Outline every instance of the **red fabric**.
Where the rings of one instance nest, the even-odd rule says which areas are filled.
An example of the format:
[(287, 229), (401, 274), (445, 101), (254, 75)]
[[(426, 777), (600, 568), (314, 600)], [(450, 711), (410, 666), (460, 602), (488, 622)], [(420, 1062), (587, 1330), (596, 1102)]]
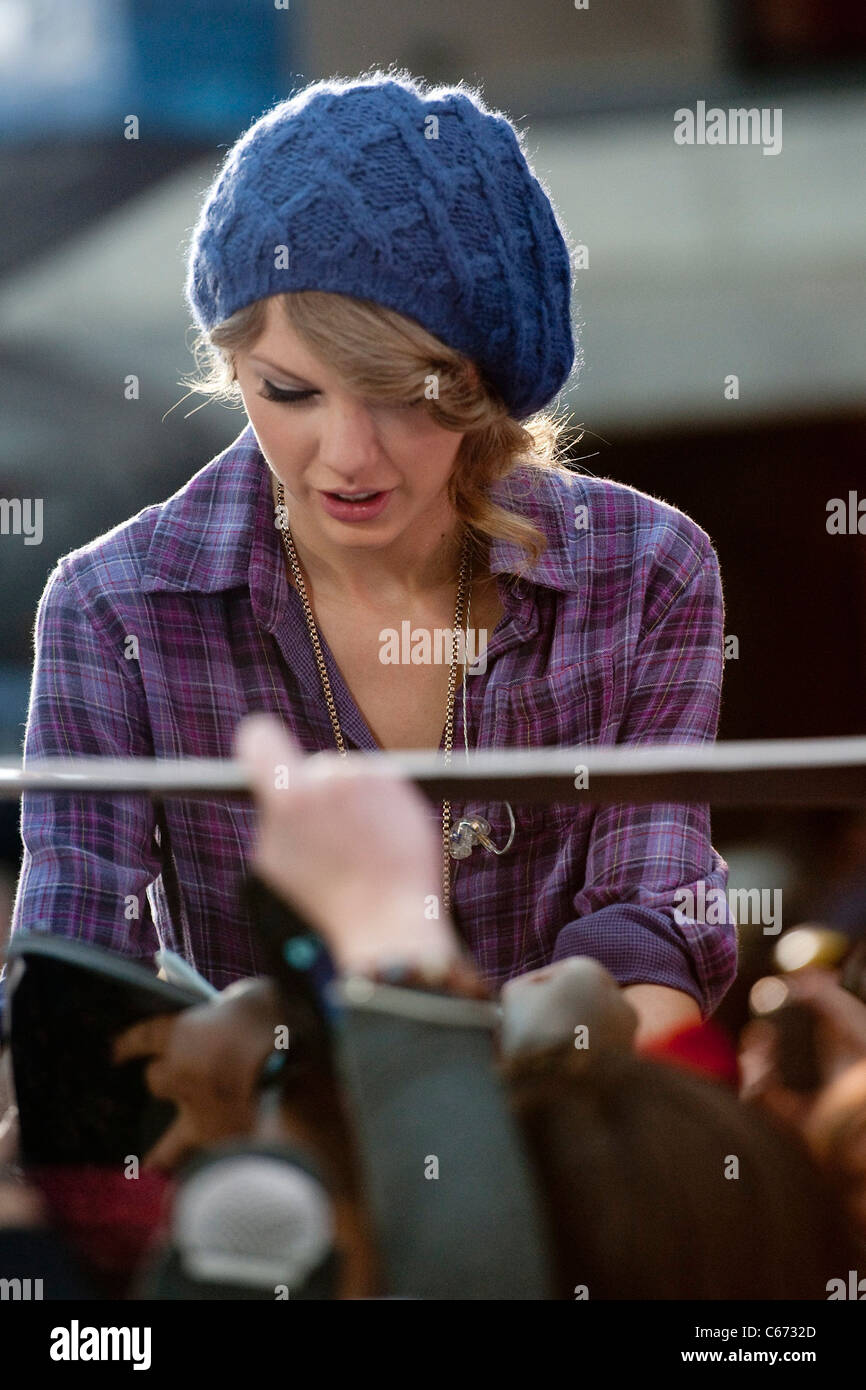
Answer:
[(164, 1230), (174, 1184), (170, 1177), (154, 1170), (145, 1171), (137, 1178), (127, 1178), (120, 1168), (97, 1166), (41, 1166), (29, 1168), (26, 1176), (44, 1193), (53, 1226), (65, 1240), (72, 1254), (80, 1260), (94, 1278), (110, 1287), (112, 1297), (122, 1296), (148, 1248)]
[(709, 1019), (699, 1024), (691, 1025), (648, 1043), (639, 1048), (641, 1054), (728, 1084), (736, 1088), (739, 1083), (737, 1056), (734, 1044), (726, 1031)]

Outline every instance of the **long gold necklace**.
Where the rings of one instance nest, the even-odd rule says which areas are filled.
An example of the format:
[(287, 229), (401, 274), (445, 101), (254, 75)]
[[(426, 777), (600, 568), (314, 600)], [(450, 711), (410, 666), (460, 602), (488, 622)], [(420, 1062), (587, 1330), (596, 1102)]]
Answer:
[[(338, 751), (344, 757), (347, 753), (322, 651), (318, 632), (289, 526), (284, 490), (281, 482), (278, 487), (278, 503), (275, 514), (277, 527), (280, 531), (291, 571), (300, 596)], [(468, 614), (468, 601), (471, 596), (471, 544), (467, 533), (463, 542), (452, 632), (452, 648), (449, 675), (445, 725), (445, 762), (449, 764), (453, 745), (454, 708), (457, 666), (464, 623), (464, 603)], [(442, 801), (442, 873), (444, 910), (448, 912), (451, 902), (451, 802)], [(464, 659), (468, 649), (468, 630), (464, 642)]]

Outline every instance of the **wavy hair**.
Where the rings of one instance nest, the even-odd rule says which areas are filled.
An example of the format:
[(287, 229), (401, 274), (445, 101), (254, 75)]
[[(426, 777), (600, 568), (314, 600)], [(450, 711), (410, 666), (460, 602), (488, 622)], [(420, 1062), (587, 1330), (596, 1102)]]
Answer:
[[(546, 537), (527, 517), (493, 502), (488, 495), (491, 484), (522, 470), (530, 495), (535, 473), (572, 474), (560, 461), (559, 437), (567, 421), (546, 409), (521, 422), (511, 417), (502, 399), (467, 357), (443, 343), (414, 321), (384, 306), (354, 297), (320, 291), (296, 291), (276, 295), (286, 319), (312, 352), (333, 366), (350, 391), (383, 404), (423, 403), (434, 420), (446, 429), (464, 434), (448, 484), (449, 501), (481, 554), (494, 538), (514, 542), (527, 551), (533, 564), (546, 548)], [(200, 332), (192, 348), (197, 370), (182, 381), (190, 389), (234, 406), (243, 404), (234, 368), (234, 354), (252, 347), (265, 329), (267, 300), (261, 299), (241, 309), (208, 332)]]

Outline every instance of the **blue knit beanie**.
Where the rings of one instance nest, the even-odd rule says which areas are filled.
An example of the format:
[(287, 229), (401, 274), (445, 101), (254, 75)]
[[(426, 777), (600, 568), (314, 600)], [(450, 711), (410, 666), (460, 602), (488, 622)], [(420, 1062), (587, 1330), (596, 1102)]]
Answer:
[(268, 111), (234, 144), (207, 195), (190, 243), (186, 294), (199, 328), (210, 329), (255, 300), (286, 291), (321, 290), (375, 301), (417, 321), (434, 336), (472, 359), (518, 420), (547, 404), (565, 383), (575, 358), (570, 316), (571, 269), (569, 253), (550, 201), (529, 167), (514, 127), (502, 114), (488, 110), (477, 95), (458, 88), (427, 90), (415, 79), (378, 73), (358, 80), (318, 82)]

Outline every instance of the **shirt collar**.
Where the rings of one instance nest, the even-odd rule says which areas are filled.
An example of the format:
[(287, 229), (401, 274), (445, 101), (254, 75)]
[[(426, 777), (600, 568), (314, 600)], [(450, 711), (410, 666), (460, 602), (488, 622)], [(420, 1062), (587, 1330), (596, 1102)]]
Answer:
[(547, 547), (533, 564), (528, 561), (526, 551), (517, 542), (497, 537), (490, 542), (489, 567), (492, 574), (505, 573), (521, 574), (530, 583), (566, 592), (576, 588), (576, 553), (575, 500), (579, 495), (579, 475), (544, 471), (522, 465), (506, 478), (494, 483), (490, 490), (491, 499), (530, 520), (547, 537)]
[[(256, 614), (268, 629), (274, 625), (285, 588), (283, 555), (274, 516), (270, 471), (261, 453), (252, 426), (248, 424), (237, 438), (161, 506), (143, 567), (142, 588), (144, 592), (216, 592), (248, 584)], [(521, 572), (528, 582), (566, 591), (575, 589), (574, 505), (575, 491), (555, 474), (548, 475), (533, 469), (522, 468), (491, 486), (491, 498), (530, 519), (547, 536), (548, 547), (534, 564), (527, 563), (525, 551), (516, 542), (498, 538), (491, 541), (489, 565), (492, 574)]]

